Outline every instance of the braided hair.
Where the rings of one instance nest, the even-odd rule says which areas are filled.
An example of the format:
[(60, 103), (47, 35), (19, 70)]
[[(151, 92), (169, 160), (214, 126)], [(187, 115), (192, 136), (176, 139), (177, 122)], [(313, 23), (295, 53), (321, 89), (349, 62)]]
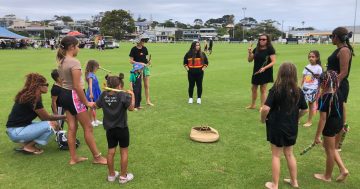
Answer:
[[(339, 84), (338, 75), (335, 71), (331, 70), (329, 70), (321, 74), (320, 79), (320, 86), (322, 90), (320, 102), (320, 108), (321, 110), (323, 106), (323, 102), (324, 102), (328, 99), (323, 99), (324, 95), (330, 91), (331, 91), (330, 99), (329, 104), (329, 112), (328, 116), (330, 116), (331, 108), (331, 106), (334, 102), (335, 104), (336, 110), (338, 114), (338, 115), (341, 119), (341, 115), (339, 111), (339, 98), (337, 94), (339, 88)], [(325, 97), (328, 98), (329, 96)]]
[(37, 73), (31, 73), (27, 75), (26, 76), (26, 80), (24, 86), (18, 93), (15, 98), (15, 102), (21, 104), (28, 103), (35, 104), (37, 99), (38, 99), (41, 97), (36, 95), (36, 89), (37, 89), (43, 85), (46, 84), (46, 78), (43, 76)]

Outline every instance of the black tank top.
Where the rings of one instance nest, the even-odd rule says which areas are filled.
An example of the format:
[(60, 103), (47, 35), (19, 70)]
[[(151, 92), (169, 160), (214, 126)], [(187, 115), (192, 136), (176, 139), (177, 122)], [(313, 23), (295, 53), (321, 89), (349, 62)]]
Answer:
[[(328, 58), (327, 70), (331, 70), (336, 71), (339, 75), (340, 71), (340, 61), (338, 57), (337, 56), (338, 52), (339, 54), (340, 49), (344, 47), (346, 48), (348, 48), (347, 46), (343, 46), (343, 47), (337, 48)], [(352, 55), (350, 58), (348, 69), (348, 73), (346, 77), (343, 79), (347, 79), (350, 73), (351, 64), (352, 60)]]

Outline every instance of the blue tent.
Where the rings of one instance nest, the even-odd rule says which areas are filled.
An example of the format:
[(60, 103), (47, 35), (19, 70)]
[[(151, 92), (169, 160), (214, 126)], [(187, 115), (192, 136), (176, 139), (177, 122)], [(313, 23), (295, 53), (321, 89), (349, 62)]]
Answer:
[(17, 39), (21, 39), (28, 38), (23, 36), (22, 36), (12, 32), (6, 29), (7, 28), (0, 27), (0, 38), (6, 38)]

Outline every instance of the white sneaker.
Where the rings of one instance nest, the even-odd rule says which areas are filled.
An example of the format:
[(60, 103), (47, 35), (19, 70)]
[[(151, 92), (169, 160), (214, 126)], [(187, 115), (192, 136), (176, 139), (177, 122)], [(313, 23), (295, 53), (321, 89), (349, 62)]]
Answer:
[(134, 178), (134, 175), (131, 173), (127, 173), (126, 177), (124, 177), (120, 176), (119, 178), (119, 182), (120, 184), (124, 184), (130, 181)]
[(95, 120), (97, 121), (93, 121), (98, 125), (102, 125), (104, 123), (98, 120)]
[(193, 98), (189, 98), (188, 103), (191, 104), (193, 103)]
[(201, 98), (197, 98), (197, 104), (201, 104)]
[(113, 176), (109, 176), (108, 174), (107, 180), (110, 182), (114, 182), (119, 175), (119, 172), (117, 171), (115, 171), (115, 175)]
[(97, 121), (92, 121), (91, 124), (93, 127), (97, 127), (99, 125), (95, 122)]

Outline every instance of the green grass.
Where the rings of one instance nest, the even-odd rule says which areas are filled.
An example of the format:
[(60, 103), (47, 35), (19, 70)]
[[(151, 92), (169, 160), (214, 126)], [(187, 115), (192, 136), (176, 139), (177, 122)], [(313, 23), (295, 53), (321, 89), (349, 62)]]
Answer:
[[(121, 187), (127, 188), (263, 188), (265, 181), (271, 180), (271, 154), (269, 144), (266, 140), (265, 126), (260, 123), (258, 110), (245, 110), (250, 101), (250, 79), (253, 65), (248, 63), (246, 59), (247, 45), (220, 43), (215, 43), (213, 53), (209, 58), (209, 67), (205, 72), (202, 105), (187, 105), (187, 75), (182, 65), (183, 57), (191, 44), (146, 44), (152, 56), (151, 96), (155, 107), (147, 107), (143, 110), (129, 113), (129, 127), (131, 137), (129, 151), (129, 171), (135, 174), (135, 180)], [(56, 67), (54, 51), (44, 49), (40, 50), (0, 50), (1, 63), (0, 80), (2, 84), (0, 95), (0, 188), (119, 188), (118, 184), (106, 182), (107, 166), (91, 165), (91, 160), (74, 166), (68, 166), (69, 156), (68, 151), (59, 151), (53, 137), (45, 148), (45, 152), (38, 156), (28, 156), (14, 152), (13, 147), (17, 146), (10, 141), (5, 133), (5, 125), (16, 93), (22, 88), (25, 75), (30, 72), (37, 72), (44, 74), (51, 84), (50, 70)], [(345, 183), (325, 183), (315, 180), (312, 175), (325, 169), (325, 154), (321, 148), (317, 147), (303, 156), (299, 156), (300, 151), (313, 141), (316, 125), (309, 128), (300, 127), (297, 143), (294, 148), (298, 164), (298, 175), (299, 183), (302, 188), (359, 188), (360, 178), (360, 166), (358, 162), (360, 151), (356, 146), (360, 141), (358, 112), (360, 108), (356, 106), (360, 101), (356, 96), (359, 92), (359, 59), (357, 55), (353, 60), (350, 81), (351, 87), (348, 106), (348, 121), (351, 129), (347, 137), (341, 155), (351, 175)], [(83, 65), (90, 59), (98, 60), (103, 67), (112, 71), (125, 73), (126, 80), (125, 87), (129, 86), (128, 79), (130, 67), (128, 55), (132, 44), (124, 44), (118, 49), (101, 52), (94, 50), (81, 50), (78, 57)], [(336, 47), (332, 45), (275, 45), (277, 56), (276, 72), (281, 62), (290, 61), (297, 65), (299, 78), (304, 67), (307, 63), (307, 53), (313, 49), (319, 50), (324, 64), (327, 58)], [(217, 129), (220, 134), (220, 141), (210, 144), (195, 143), (189, 139), (190, 127), (205, 124)], [(104, 131), (100, 126), (93, 130), (99, 149), (106, 155), (107, 145)], [(91, 158), (91, 153), (85, 144), (81, 128), (77, 134), (82, 144), (77, 153)], [(281, 178), (288, 177), (286, 162), (282, 158)], [(50, 93), (43, 95), (44, 105), (50, 111)], [(105, 73), (100, 70), (97, 75), (102, 83)], [(116, 169), (119, 169), (119, 154), (115, 160)], [(334, 168), (333, 179), (338, 175), (338, 169)], [(356, 46), (355, 53), (360, 55), (360, 48)], [(282, 183), (279, 188), (291, 188)], [(98, 117), (102, 118), (102, 113), (98, 110)]]

